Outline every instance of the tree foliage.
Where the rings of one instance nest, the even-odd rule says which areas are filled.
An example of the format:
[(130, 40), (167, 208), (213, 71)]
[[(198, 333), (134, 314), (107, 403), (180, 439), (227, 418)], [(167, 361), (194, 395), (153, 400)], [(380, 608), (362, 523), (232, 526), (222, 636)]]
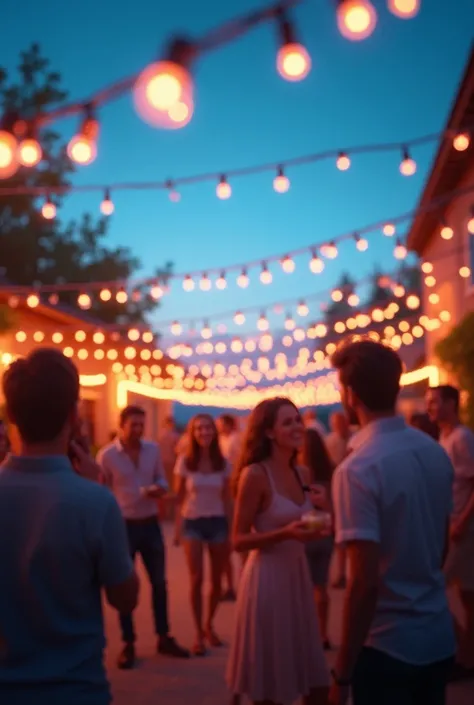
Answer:
[[(114, 281), (122, 282), (130, 278), (140, 268), (140, 263), (126, 247), (108, 247), (105, 242), (108, 228), (106, 219), (84, 214), (80, 220), (64, 223), (59, 218), (49, 221), (41, 217), (39, 200), (26, 194), (0, 198), (0, 273), (9, 283), (29, 286), (70, 282)], [(61, 105), (67, 99), (67, 92), (62, 88), (60, 74), (52, 70), (49, 62), (42, 54), (37, 44), (20, 54), (17, 77), (7, 75), (6, 71), (0, 68), (0, 115), (15, 115), (27, 120), (33, 116)], [(51, 187), (68, 185), (68, 179), (74, 170), (58, 133), (48, 125), (37, 136), (42, 145), (43, 159), (36, 169), (20, 168), (13, 177), (2, 182), (2, 186), (22, 185)], [(103, 303), (95, 295), (92, 315), (108, 323), (140, 323), (157, 304), (141, 287), (125, 306), (114, 301)], [(77, 306), (77, 292), (60, 293), (60, 303)], [(152, 278), (165, 282), (171, 272), (171, 264), (167, 263), (164, 268), (155, 272)], [(59, 205), (61, 199), (54, 196), (55, 203)]]
[(436, 345), (435, 352), (445, 366), (456, 378), (461, 388), (467, 392), (466, 419), (470, 427), (474, 430), (474, 312), (470, 312), (453, 328), (449, 334)]

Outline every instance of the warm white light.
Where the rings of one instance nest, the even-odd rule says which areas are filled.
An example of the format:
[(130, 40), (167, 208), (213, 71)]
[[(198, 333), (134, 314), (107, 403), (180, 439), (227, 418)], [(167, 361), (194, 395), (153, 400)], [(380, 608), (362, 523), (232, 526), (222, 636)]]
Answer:
[(388, 8), (391, 13), (398, 17), (402, 19), (410, 19), (416, 16), (420, 9), (421, 0), (388, 0)]
[(336, 163), (337, 168), (342, 171), (345, 171), (349, 169), (351, 165), (351, 161), (349, 157), (346, 153), (342, 152), (338, 155), (338, 157)]
[(259, 319), (257, 323), (257, 326), (260, 331), (264, 331), (268, 330), (269, 326), (269, 324), (268, 320), (264, 314), (262, 314)]
[(147, 67), (140, 75), (133, 89), (133, 93), (136, 110), (145, 121), (154, 126), (170, 129), (175, 129), (183, 127), (189, 123), (194, 112), (193, 91), (193, 82), (190, 74), (185, 67), (173, 61), (159, 61)]
[(279, 168), (276, 176), (273, 181), (273, 186), (274, 190), (278, 193), (285, 193), (289, 190), (290, 186), (290, 182), (287, 176), (283, 173), (283, 169)]
[(368, 242), (365, 238), (359, 237), (356, 240), (356, 246), (359, 251), (363, 252), (367, 250), (369, 245), (368, 246)]
[(199, 286), (202, 291), (208, 291), (211, 289), (212, 285), (211, 281), (207, 275), (208, 274), (204, 274), (201, 279), (199, 283)]
[(41, 209), (42, 216), (47, 220), (53, 220), (56, 216), (56, 208), (55, 204), (51, 202), (51, 201), (48, 197)]
[(422, 263), (421, 268), (424, 274), (430, 274), (433, 270), (433, 265), (431, 262), (427, 261), (426, 261)]
[(39, 296), (35, 294), (31, 294), (27, 297), (26, 302), (27, 306), (31, 308), (35, 308), (39, 305), (40, 301)]
[(451, 227), (447, 225), (443, 225), (441, 228), (440, 233), (441, 237), (445, 240), (450, 240), (452, 239), (454, 235), (454, 231)]
[(471, 271), (469, 267), (468, 266), (464, 266), (459, 269), (459, 275), (463, 278), (469, 278), (471, 274)]
[(19, 143), (18, 150), (18, 159), (21, 165), (30, 168), (35, 166), (42, 160), (42, 150), (41, 146), (37, 140), (33, 138), (26, 138)]
[(17, 141), (13, 134), (5, 130), (0, 130), (0, 179), (5, 179), (9, 178), (15, 174), (19, 167), (19, 162), (17, 156)]
[(311, 59), (305, 47), (299, 43), (291, 42), (283, 45), (279, 50), (277, 56), (277, 70), (283, 78), (289, 81), (299, 81), (304, 79), (309, 73), (311, 69)]
[(383, 227), (382, 231), (385, 236), (390, 237), (394, 235), (396, 231), (395, 225), (394, 225), (390, 223), (386, 223)]
[(407, 249), (405, 245), (399, 241), (397, 241), (397, 243), (394, 249), (393, 253), (395, 258), (401, 260), (401, 259), (405, 259), (407, 255)]
[(304, 317), (308, 315), (309, 311), (309, 309), (307, 305), (304, 301), (302, 301), (298, 304), (297, 311), (298, 315)]
[(281, 261), (281, 266), (282, 268), (285, 273), (293, 273), (295, 269), (295, 264), (294, 260), (290, 257), (289, 256), (285, 256)]
[(230, 198), (232, 191), (231, 187), (224, 176), (222, 176), (216, 188), (216, 194), (218, 198), (222, 200), (226, 200)]
[(247, 288), (249, 284), (249, 278), (245, 270), (243, 270), (241, 274), (238, 276), (237, 281), (237, 285), (241, 288)]
[(114, 204), (111, 199), (109, 191), (107, 190), (104, 195), (104, 198), (101, 203), (100, 207), (101, 213), (105, 216), (110, 216), (114, 211)]
[(310, 269), (312, 273), (317, 274), (321, 273), (324, 269), (324, 262), (318, 257), (316, 253), (313, 253), (312, 257), (309, 264)]
[(172, 335), (177, 336), (181, 335), (182, 331), (182, 327), (181, 325), (178, 321), (174, 321), (171, 326), (170, 329)]
[(271, 272), (267, 269), (266, 265), (263, 265), (262, 270), (260, 274), (260, 279), (261, 283), (267, 285), (271, 283), (272, 281), (272, 276)]
[(337, 10), (337, 22), (339, 30), (345, 38), (356, 41), (365, 39), (371, 35), (375, 28), (377, 21), (377, 14), (375, 8), (369, 0), (339, 0)]
[(90, 309), (92, 305), (92, 301), (90, 296), (86, 293), (84, 293), (79, 295), (77, 301), (78, 305), (81, 309), (86, 310)]
[(461, 152), (467, 150), (470, 144), (470, 136), (468, 132), (464, 132), (456, 135), (453, 140), (453, 145), (454, 149)]
[(245, 315), (241, 312), (238, 311), (234, 316), (234, 322), (238, 325), (242, 325), (245, 321)]
[(195, 289), (195, 283), (193, 279), (192, 279), (190, 275), (186, 275), (184, 279), (182, 284), (184, 291), (189, 292)]
[(218, 278), (215, 283), (216, 288), (220, 290), (224, 290), (227, 286), (227, 282), (225, 277), (225, 273), (223, 272)]
[(404, 150), (403, 153), (402, 160), (399, 167), (400, 173), (405, 176), (411, 176), (415, 174), (417, 169), (417, 165), (414, 159), (411, 158), (407, 150)]

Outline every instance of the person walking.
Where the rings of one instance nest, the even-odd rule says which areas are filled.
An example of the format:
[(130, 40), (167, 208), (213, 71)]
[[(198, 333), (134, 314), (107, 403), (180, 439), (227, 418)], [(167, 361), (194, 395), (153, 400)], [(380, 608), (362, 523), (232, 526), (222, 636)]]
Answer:
[[(101, 591), (111, 607), (121, 612), (131, 612), (137, 604), (138, 582), (129, 553), (125, 527), (117, 502), (109, 491), (97, 482), (99, 468), (80, 445), (70, 441), (78, 422), (79, 376), (74, 364), (59, 351), (43, 348), (12, 364), (4, 373), (3, 386), (8, 418), (18, 431), (20, 447), (16, 455), (10, 455), (0, 469), (0, 560), (4, 568), (0, 585), (0, 702), (18, 705), (108, 705), (112, 700), (103, 660), (105, 643)], [(70, 445), (76, 459), (76, 472), (67, 456)]]
[[(229, 485), (230, 467), (222, 453), (219, 444), (216, 426), (212, 417), (206, 414), (199, 414), (190, 421), (188, 428), (187, 454), (179, 457), (175, 468), (177, 501), (180, 513), (176, 526), (175, 543), (183, 542), (190, 578), (190, 592), (192, 612), (196, 630), (196, 639), (193, 649), (193, 655), (202, 656), (206, 653), (205, 642), (214, 647), (223, 646), (214, 629), (214, 618), (221, 598), (222, 578), (228, 557), (230, 502), (230, 490)], [(211, 578), (208, 611), (205, 628), (203, 622), (203, 601), (202, 594), (204, 549), (209, 551)]]
[(241, 577), (238, 594), (234, 634), (227, 669), (227, 682), (236, 703), (244, 694), (255, 704), (290, 705), (303, 696), (306, 705), (326, 705), (328, 677), (304, 543), (318, 537), (322, 531), (309, 528), (300, 517), (312, 507), (304, 486), (302, 470), (296, 466), (296, 457), (304, 442), (304, 428), (300, 413), (291, 401), (285, 398), (272, 398), (259, 403), (251, 414), (243, 449), (232, 536), (233, 548), (239, 552), (249, 552)]
[[(97, 460), (101, 468), (101, 480), (115, 495), (125, 520), (131, 556), (133, 560), (138, 553), (141, 557), (152, 587), (152, 606), (156, 633), (158, 638), (157, 649), (159, 654), (180, 658), (187, 658), (191, 655), (169, 634), (168, 605), (165, 569), (165, 547), (157, 513), (157, 500), (163, 497), (168, 489), (158, 444), (143, 440), (145, 413), (141, 407), (132, 405), (123, 409), (120, 415), (119, 433), (117, 439), (99, 452)], [(133, 669), (136, 663), (136, 653), (135, 649), (136, 635), (131, 612), (122, 612), (119, 617), (124, 646), (117, 663), (119, 669)]]
[(451, 517), (449, 550), (445, 565), (445, 573), (448, 584), (455, 589), (463, 608), (465, 620), (464, 629), (457, 625), (458, 637), (458, 647), (457, 660), (452, 673), (452, 680), (474, 678), (474, 433), (461, 423), (459, 416), (460, 400), (459, 390), (449, 385), (442, 385), (427, 391), (427, 408), (430, 419), (440, 427), (440, 443), (450, 457), (454, 470), (453, 512)]
[(353, 705), (444, 705), (447, 682), (455, 651), (453, 622), (446, 597), (443, 563), (447, 547), (447, 533), (452, 497), (453, 468), (444, 450), (426, 434), (406, 425), (404, 419), (395, 414), (403, 366), (399, 355), (390, 348), (369, 339), (345, 344), (332, 356), (332, 365), (338, 373), (343, 405), (350, 422), (358, 422), (361, 429), (351, 440), (351, 452), (335, 471), (333, 481), (336, 542), (347, 546), (349, 577), (344, 599), (341, 643), (332, 676), (329, 705), (345, 705), (352, 687)]

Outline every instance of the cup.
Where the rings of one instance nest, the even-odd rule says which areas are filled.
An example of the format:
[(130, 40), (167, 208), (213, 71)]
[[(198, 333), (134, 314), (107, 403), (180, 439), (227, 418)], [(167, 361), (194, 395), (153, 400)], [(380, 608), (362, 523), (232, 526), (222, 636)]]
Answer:
[(329, 513), (317, 510), (313, 510), (304, 514), (301, 518), (302, 521), (308, 530), (326, 529), (330, 528), (331, 524), (331, 517)]

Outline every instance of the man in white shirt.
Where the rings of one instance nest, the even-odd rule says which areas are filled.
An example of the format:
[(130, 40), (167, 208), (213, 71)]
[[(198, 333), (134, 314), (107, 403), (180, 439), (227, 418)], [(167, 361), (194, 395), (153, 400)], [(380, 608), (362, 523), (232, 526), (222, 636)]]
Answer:
[(459, 628), (457, 661), (452, 679), (474, 678), (474, 433), (460, 422), (459, 415), (460, 395), (457, 389), (449, 385), (443, 385), (429, 390), (427, 394), (427, 409), (431, 420), (438, 424), (440, 431), (440, 442), (449, 456), (454, 467), (453, 506), (451, 521), (449, 550), (445, 566), (445, 573), (448, 583), (456, 589), (464, 610), (465, 618), (464, 629)]
[(323, 424), (318, 420), (316, 411), (309, 409), (304, 412), (302, 416), (304, 424), (307, 429), (315, 430), (319, 433), (322, 438), (326, 438), (327, 430)]
[(339, 375), (343, 404), (351, 422), (359, 422), (361, 429), (350, 442), (351, 452), (336, 470), (333, 480), (336, 542), (347, 546), (349, 576), (344, 603), (341, 647), (336, 660), (329, 702), (333, 705), (344, 705), (352, 685), (354, 705), (444, 705), (446, 685), (455, 652), (453, 621), (448, 608), (442, 565), (445, 555), (452, 498), (453, 468), (444, 450), (427, 435), (409, 427), (395, 412), (403, 365), (397, 353), (389, 348), (369, 340), (348, 343), (334, 355), (332, 362)]
[[(164, 496), (168, 490), (159, 447), (156, 443), (143, 441), (145, 413), (141, 407), (129, 406), (122, 410), (120, 417), (120, 428), (118, 438), (99, 452), (97, 459), (102, 471), (102, 482), (111, 489), (117, 500), (125, 520), (132, 560), (139, 553), (152, 586), (152, 602), (156, 633), (158, 638), (157, 653), (170, 656), (188, 658), (190, 652), (181, 647), (169, 633), (166, 580), (165, 575), (165, 551), (163, 538), (157, 515), (157, 500)], [(120, 621), (124, 648), (118, 659), (118, 668), (131, 669), (136, 665), (135, 644), (136, 638), (132, 614), (120, 614)]]

